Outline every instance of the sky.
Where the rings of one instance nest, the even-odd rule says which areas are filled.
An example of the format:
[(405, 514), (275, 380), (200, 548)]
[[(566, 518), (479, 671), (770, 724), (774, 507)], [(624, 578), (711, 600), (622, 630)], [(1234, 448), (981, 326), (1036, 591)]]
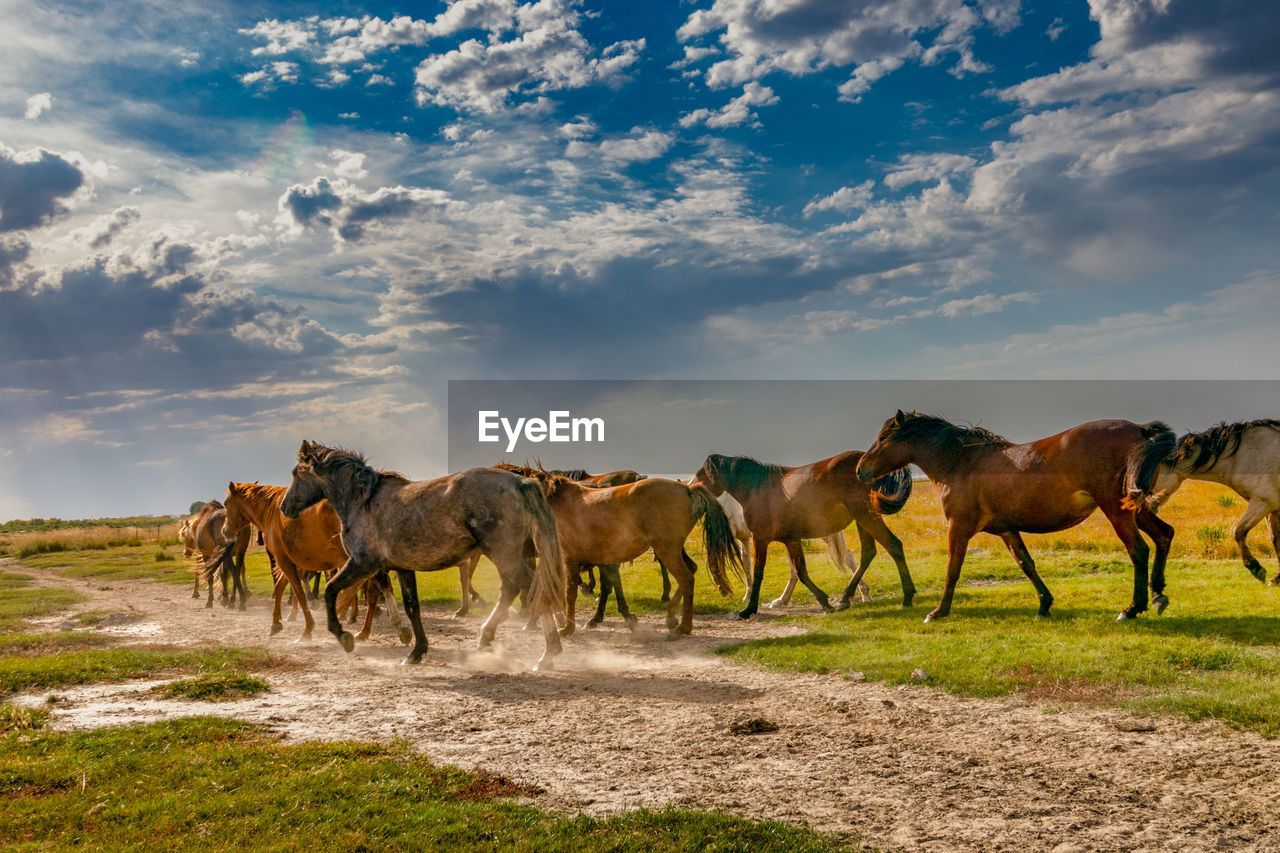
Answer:
[(1167, 0), (651, 0), (459, 0), (449, 3), (0, 2), (4, 57), (0, 65), (0, 518), (168, 513), (221, 494), (228, 479), (284, 483), (301, 438), (364, 449), (373, 462), (420, 478), (445, 473), (447, 379), (1023, 379), (1276, 378), (1280, 356), (1280, 19), (1270, 2)]

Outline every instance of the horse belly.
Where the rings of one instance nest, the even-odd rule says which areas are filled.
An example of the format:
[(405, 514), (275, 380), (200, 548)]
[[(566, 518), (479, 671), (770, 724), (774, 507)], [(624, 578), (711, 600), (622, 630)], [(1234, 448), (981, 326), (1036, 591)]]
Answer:
[(1078, 490), (1064, 500), (1051, 503), (1047, 501), (1042, 504), (1032, 506), (1014, 518), (1014, 528), (1020, 531), (1030, 533), (1044, 533), (1055, 532), (1071, 528), (1085, 521), (1097, 509), (1097, 504), (1089, 494)]

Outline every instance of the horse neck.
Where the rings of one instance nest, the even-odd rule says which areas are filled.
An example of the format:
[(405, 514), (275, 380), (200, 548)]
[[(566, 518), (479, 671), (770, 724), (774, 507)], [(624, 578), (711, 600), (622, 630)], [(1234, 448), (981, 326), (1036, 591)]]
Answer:
[(264, 529), (269, 526), (271, 521), (280, 515), (279, 508), (285, 490), (278, 487), (258, 487), (237, 493), (243, 505), (246, 515), (255, 526)]
[(908, 464), (912, 464), (921, 469), (930, 480), (935, 483), (946, 483), (955, 475), (956, 471), (967, 459), (957, 458), (948, 458), (935, 448), (923, 443), (912, 444), (912, 450)]

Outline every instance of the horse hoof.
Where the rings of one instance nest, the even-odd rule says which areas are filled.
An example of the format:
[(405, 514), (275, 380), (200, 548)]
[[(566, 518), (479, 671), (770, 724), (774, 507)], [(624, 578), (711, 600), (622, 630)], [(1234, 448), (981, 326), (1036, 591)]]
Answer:
[(670, 642), (677, 641), (682, 638), (683, 634), (677, 630), (671, 630), (665, 637), (665, 641)]
[(344, 651), (350, 653), (354, 650), (355, 640), (352, 634), (349, 632), (343, 631), (339, 638), (339, 641)]
[(602, 620), (592, 618), (583, 624), (584, 629), (593, 629), (597, 627), (602, 624)]
[(632, 632), (636, 631), (639, 625), (639, 620), (634, 617), (626, 617), (625, 621), (630, 631)]
[(280, 633), (283, 629), (283, 625), (280, 623), (273, 623), (270, 630), (270, 635), (274, 636), (276, 634)]
[(532, 668), (532, 672), (546, 672), (553, 671), (555, 667), (553, 660), (549, 658), (544, 657)]
[(1116, 619), (1117, 622), (1129, 621), (1136, 618), (1136, 614), (1132, 614), (1127, 610), (1120, 612)]
[(1158, 594), (1153, 600), (1153, 604), (1157, 615), (1163, 614), (1169, 605), (1169, 599), (1163, 594)]
[(748, 621), (754, 618), (756, 614), (753, 612), (742, 611), (735, 615), (735, 621)]
[(843, 598), (838, 599), (833, 607), (833, 611), (842, 611), (848, 609), (850, 606), (850, 602), (848, 598), (841, 597)]
[(767, 603), (766, 607), (770, 609), (775, 609), (780, 606), (784, 606), (788, 603), (779, 598), (774, 600)]
[(408, 644), (413, 635), (409, 628), (401, 627), (398, 633), (398, 638), (402, 644)]

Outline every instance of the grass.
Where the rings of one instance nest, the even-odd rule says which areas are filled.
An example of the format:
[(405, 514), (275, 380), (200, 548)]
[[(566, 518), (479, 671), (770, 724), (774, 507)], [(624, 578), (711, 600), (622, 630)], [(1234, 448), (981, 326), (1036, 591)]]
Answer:
[(50, 713), (45, 709), (21, 707), (6, 703), (0, 703), (0, 737), (16, 732), (34, 731), (43, 728), (47, 722)]
[(259, 728), (232, 721), (194, 718), (142, 726), (111, 728), (77, 734), (45, 733), (10, 734), (0, 745), (0, 834), (9, 850), (29, 850), (88, 845), (100, 849), (132, 850), (181, 847), (196, 850), (247, 848), (297, 849), (314, 846), (318, 838), (330, 849), (443, 849), (545, 851), (745, 851), (783, 849), (802, 852), (847, 849), (852, 843), (776, 822), (755, 822), (725, 814), (680, 810), (638, 811), (607, 818), (550, 812), (513, 799), (537, 794), (537, 790), (498, 776), (437, 767), (402, 744), (316, 743), (284, 746)]
[(65, 610), (85, 600), (85, 596), (73, 590), (37, 587), (32, 586), (32, 576), (20, 573), (0, 571), (0, 634), (21, 630), (27, 619), (51, 615)]
[(130, 646), (55, 652), (48, 654), (0, 657), (0, 695), (30, 689), (43, 689), (99, 682), (118, 682), (160, 674), (173, 673), (211, 675), (280, 666), (280, 662), (266, 651), (229, 648), (217, 648), (194, 651), (159, 647), (140, 647)]
[(243, 672), (220, 672), (184, 679), (178, 679), (153, 688), (153, 691), (166, 698), (213, 702), (234, 701), (266, 691), (270, 689), (269, 683), (263, 679)]

